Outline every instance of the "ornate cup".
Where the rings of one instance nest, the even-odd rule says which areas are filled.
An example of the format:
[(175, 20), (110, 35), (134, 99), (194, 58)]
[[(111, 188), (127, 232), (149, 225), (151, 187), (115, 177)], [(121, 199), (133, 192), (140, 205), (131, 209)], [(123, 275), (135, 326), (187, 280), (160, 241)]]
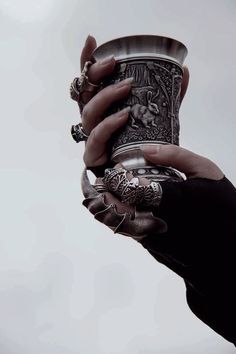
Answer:
[(182, 65), (187, 53), (187, 49), (183, 44), (176, 40), (164, 37), (152, 35), (138, 35), (114, 39), (105, 43), (96, 48), (93, 54), (94, 60), (100, 60), (113, 53), (117, 63), (113, 74), (105, 79), (103, 83), (103, 87), (120, 81), (126, 78), (130, 77), (134, 78), (131, 91), (127, 98), (112, 106), (107, 115), (111, 114), (126, 107), (130, 106), (129, 120), (127, 125), (114, 135), (110, 148), (110, 154), (111, 164), (120, 163), (136, 177), (146, 177), (153, 181), (174, 180), (182, 180), (181, 174), (173, 168), (160, 166), (152, 166), (143, 156), (140, 146), (147, 144), (179, 144), (179, 120), (178, 116), (180, 103), (180, 96), (183, 73)]

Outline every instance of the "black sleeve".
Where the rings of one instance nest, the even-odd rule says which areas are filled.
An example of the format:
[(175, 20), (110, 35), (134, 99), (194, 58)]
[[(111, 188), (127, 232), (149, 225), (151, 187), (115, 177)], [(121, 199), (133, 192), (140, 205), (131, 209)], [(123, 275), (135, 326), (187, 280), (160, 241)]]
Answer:
[(164, 264), (185, 280), (187, 302), (190, 308), (196, 316), (229, 341), (236, 344), (236, 293), (235, 286), (236, 280), (235, 276), (236, 266), (236, 190), (225, 176), (222, 180), (216, 181), (199, 178), (177, 183), (166, 182), (162, 183), (163, 191), (163, 198), (158, 211), (155, 211), (158, 216), (167, 222), (168, 228), (167, 232), (160, 234), (154, 233), (139, 241), (156, 260)]

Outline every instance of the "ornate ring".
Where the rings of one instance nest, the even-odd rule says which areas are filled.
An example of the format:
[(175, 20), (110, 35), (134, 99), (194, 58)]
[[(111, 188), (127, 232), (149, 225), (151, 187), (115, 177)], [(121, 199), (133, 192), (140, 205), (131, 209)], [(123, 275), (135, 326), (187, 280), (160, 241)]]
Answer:
[(105, 190), (103, 185), (96, 186), (91, 184), (88, 177), (87, 170), (85, 169), (82, 175), (82, 191), (85, 198), (83, 204), (94, 216), (96, 220), (97, 220), (108, 226), (114, 233), (118, 233), (132, 238), (138, 241), (149, 235), (155, 230), (156, 233), (163, 233), (167, 231), (167, 225), (165, 221), (153, 215), (151, 210), (138, 209), (134, 205), (134, 215), (128, 212), (123, 212), (125, 213), (118, 212), (117, 208), (115, 204), (107, 204), (104, 195)]
[(82, 123), (80, 123), (76, 125), (72, 125), (71, 129), (71, 133), (74, 140), (78, 143), (81, 141), (86, 141), (88, 139), (88, 135), (85, 133), (83, 128)]
[(152, 182), (148, 185), (138, 185), (137, 180), (132, 179), (130, 182), (127, 176), (127, 171), (122, 168), (117, 169), (113, 168), (105, 169), (105, 174), (102, 180), (105, 185), (110, 192), (114, 193), (122, 202), (133, 205), (141, 205), (149, 207), (155, 206), (159, 206), (162, 196), (162, 189), (160, 183), (156, 182)]
[(95, 92), (99, 89), (101, 85), (94, 84), (90, 82), (89, 82), (87, 74), (89, 68), (92, 64), (92, 62), (87, 60), (82, 71), (80, 77), (76, 77), (73, 81), (70, 86), (70, 97), (82, 105), (84, 105), (80, 98), (82, 92), (86, 91), (91, 93)]

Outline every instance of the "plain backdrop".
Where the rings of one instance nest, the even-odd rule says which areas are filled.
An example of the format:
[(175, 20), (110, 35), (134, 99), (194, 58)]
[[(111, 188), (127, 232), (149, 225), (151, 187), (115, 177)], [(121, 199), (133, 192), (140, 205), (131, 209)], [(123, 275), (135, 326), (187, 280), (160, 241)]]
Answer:
[(236, 73), (235, 48), (236, 26), (236, 0), (178, 0), (129, 0), (90, 0), (0, 0), (0, 94), (1, 100), (0, 159), (1, 179), (0, 188), (1, 212), (0, 255), (0, 354), (207, 354), (234, 354), (234, 347), (195, 317), (187, 306), (185, 298), (185, 290), (183, 280), (159, 263), (140, 245), (131, 239), (115, 235), (103, 225), (97, 222), (81, 204), (83, 199), (80, 187), (80, 178), (83, 167), (83, 144), (75, 144), (70, 135), (70, 126), (80, 121), (76, 103), (69, 98), (69, 84), (80, 72), (79, 58), (85, 40), (88, 34), (94, 35), (99, 43), (121, 36), (136, 34), (157, 34), (173, 37), (185, 43), (189, 51), (186, 61), (191, 74), (189, 88), (180, 112), (181, 128), (181, 145), (214, 160), (232, 182), (236, 182), (235, 148), (236, 114), (235, 95)]

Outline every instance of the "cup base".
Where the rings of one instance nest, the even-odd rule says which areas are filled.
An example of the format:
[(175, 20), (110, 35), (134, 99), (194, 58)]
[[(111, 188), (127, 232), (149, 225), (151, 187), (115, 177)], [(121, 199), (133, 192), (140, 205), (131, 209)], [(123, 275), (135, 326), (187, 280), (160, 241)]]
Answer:
[(148, 166), (129, 169), (129, 173), (130, 171), (134, 177), (143, 177), (148, 179), (152, 182), (161, 182), (165, 181), (174, 182), (180, 182), (184, 180), (184, 179), (180, 172), (170, 167), (165, 167), (157, 165), (158, 166)]
[(152, 182), (172, 181), (177, 182), (183, 181), (184, 179), (181, 173), (175, 169), (171, 167), (151, 165), (150, 162), (145, 159), (139, 145), (126, 150), (119, 154), (113, 156), (112, 161), (116, 163), (121, 164), (123, 168), (132, 173), (134, 177), (144, 177), (148, 179)]

